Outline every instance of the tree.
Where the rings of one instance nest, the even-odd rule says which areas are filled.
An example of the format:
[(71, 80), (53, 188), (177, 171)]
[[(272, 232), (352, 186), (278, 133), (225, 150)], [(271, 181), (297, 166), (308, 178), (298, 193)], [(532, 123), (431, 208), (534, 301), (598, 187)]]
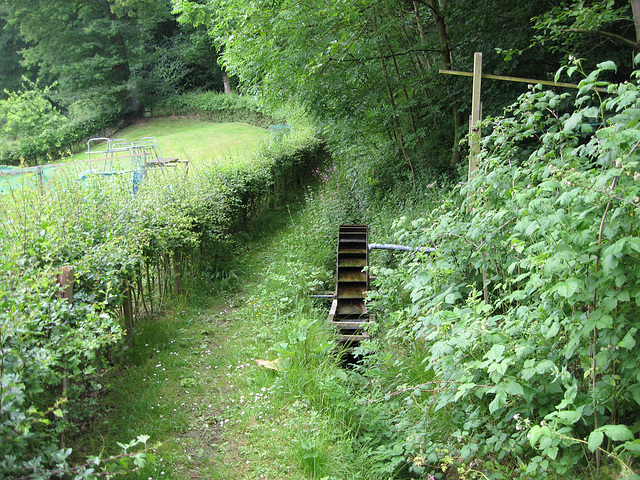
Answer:
[(3, 94), (2, 90), (14, 91), (20, 88), (22, 75), (25, 73), (20, 64), (20, 56), (18, 52), (26, 46), (21, 40), (17, 31), (0, 18), (0, 99)]
[(577, 1), (573, 0), (554, 7), (544, 14), (534, 18), (534, 24), (539, 33), (531, 44), (532, 48), (543, 48), (563, 54), (565, 58), (569, 56), (585, 59), (585, 68), (591, 68), (603, 60), (612, 60), (622, 67), (618, 72), (618, 80), (628, 79), (633, 67), (633, 57), (640, 49), (640, 0)]
[[(505, 0), (449, 2), (442, 0), (322, 0), (297, 1), (173, 0), (184, 21), (208, 26), (213, 37), (225, 48), (221, 58), (227, 69), (238, 77), (245, 91), (259, 94), (266, 101), (276, 105), (289, 98), (294, 98), (303, 104), (326, 125), (326, 134), (333, 132), (333, 143), (352, 143), (354, 138), (364, 138), (376, 156), (391, 155), (403, 159), (396, 165), (407, 165), (417, 173), (425, 167), (448, 166), (460, 157), (459, 140), (464, 128), (470, 83), (440, 76), (438, 69), (465, 68), (478, 45), (489, 50), (488, 62), (503, 62), (493, 51), (498, 47), (525, 46), (521, 33), (528, 30), (527, 45), (530, 40), (530, 17), (542, 13), (553, 2), (521, 2), (517, 5)], [(489, 39), (494, 36), (506, 42), (495, 44)], [(394, 164), (383, 161), (381, 167), (387, 170)], [(499, 17), (509, 15), (508, 23)]]
[(29, 137), (35, 137), (47, 129), (58, 128), (68, 120), (55, 108), (47, 98), (50, 94), (50, 88), (39, 89), (38, 86), (25, 79), (22, 89), (17, 92), (4, 91), (8, 98), (0, 101), (0, 138), (7, 140), (17, 140)]
[(90, 116), (95, 110), (136, 111), (139, 107), (136, 93), (130, 82), (132, 64), (149, 27), (171, 15), (167, 4), (161, 0), (138, 1), (130, 0), (3, 0), (0, 4), (0, 15), (11, 25), (19, 31), (27, 46), (22, 52), (24, 66), (36, 69), (39, 77), (47, 83), (58, 81), (58, 101), (76, 116)]
[[(207, 31), (215, 21), (215, 5), (204, 4), (187, 0), (173, 0), (174, 9), (174, 13), (179, 14), (179, 20), (182, 24), (191, 26), (199, 31)], [(224, 94), (232, 94), (231, 82), (227, 71), (224, 66), (220, 66)], [(220, 39), (214, 35), (210, 35), (210, 45), (216, 52), (216, 61), (224, 49), (224, 44), (220, 42)]]

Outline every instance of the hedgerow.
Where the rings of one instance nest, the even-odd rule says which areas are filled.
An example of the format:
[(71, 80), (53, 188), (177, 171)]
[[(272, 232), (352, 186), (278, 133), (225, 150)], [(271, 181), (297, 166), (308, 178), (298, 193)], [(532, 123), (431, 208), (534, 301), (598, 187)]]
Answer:
[[(136, 317), (157, 312), (169, 296), (182, 293), (180, 281), (214, 268), (226, 254), (235, 234), (250, 216), (290, 195), (289, 187), (315, 167), (322, 154), (323, 144), (302, 127), (268, 146), (249, 166), (204, 171), (186, 178), (178, 174), (150, 176), (149, 182), (134, 195), (128, 178), (91, 177), (82, 183), (71, 177), (50, 184), (43, 190), (16, 190), (0, 199), (4, 211), (0, 224), (0, 438), (0, 476), (10, 478), (49, 478), (72, 474), (79, 478), (89, 478), (146, 462), (150, 452), (125, 450), (144, 445), (148, 439), (144, 436), (129, 443), (115, 462), (107, 463), (98, 456), (79, 466), (70, 466), (71, 450), (63, 448), (63, 438), (74, 432), (74, 421), (81, 421), (82, 394), (96, 388), (98, 370), (108, 367), (127, 342), (134, 341), (134, 324), (123, 322), (123, 309), (132, 308)], [(54, 279), (67, 264), (74, 267), (75, 282), (72, 304), (61, 298), (61, 288)]]
[(55, 128), (45, 128), (37, 134), (23, 137), (14, 140), (4, 139), (0, 147), (0, 165), (22, 165), (31, 166), (50, 162), (86, 148), (86, 140), (91, 137), (109, 136), (114, 132), (130, 121), (130, 115), (122, 112), (104, 112), (91, 118), (68, 121)]
[(640, 89), (637, 82), (611, 85), (598, 79), (601, 72), (616, 68), (607, 61), (581, 81), (577, 94), (560, 94), (534, 87), (507, 110), (504, 117), (487, 119), (478, 172), (439, 207), (412, 222), (400, 217), (395, 226), (399, 242), (438, 247), (435, 254), (406, 256), (399, 269), (379, 268), (371, 303), (384, 317), (379, 346), (385, 352), (402, 352), (387, 368), (406, 380), (409, 372), (419, 372), (399, 388), (402, 394), (382, 408), (392, 428), (371, 450), (385, 459), (380, 468), (407, 468), (417, 476), (443, 478), (455, 472), (462, 478), (557, 478), (617, 475), (635, 479), (640, 450), (640, 379), (638, 375), (640, 283), (640, 232), (636, 218), (640, 213), (640, 129)]
[(152, 98), (148, 101), (147, 109), (152, 116), (179, 116), (183, 115), (195, 117), (203, 121), (208, 121), (220, 123), (227, 122), (243, 122), (262, 127), (267, 127), (274, 122), (269, 113), (263, 111), (253, 97), (230, 94), (221, 94), (213, 92), (196, 92)]

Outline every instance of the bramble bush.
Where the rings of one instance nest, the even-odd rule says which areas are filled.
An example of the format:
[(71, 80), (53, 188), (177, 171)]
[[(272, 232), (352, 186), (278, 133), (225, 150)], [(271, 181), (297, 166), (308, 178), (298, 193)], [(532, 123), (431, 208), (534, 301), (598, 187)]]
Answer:
[[(598, 80), (602, 72), (616, 68), (612, 62), (605, 62), (582, 79), (576, 95), (554, 93), (534, 86), (499, 118), (486, 119), (478, 172), (454, 196), (426, 215), (410, 222), (400, 218), (396, 225), (398, 242), (438, 247), (436, 254), (406, 256), (399, 271), (379, 268), (372, 303), (384, 319), (380, 334), (389, 352), (397, 345), (410, 345), (422, 354), (395, 361), (395, 370), (415, 368), (417, 361), (422, 374), (406, 387), (405, 403), (388, 416), (400, 433), (377, 446), (405, 457), (413, 474), (442, 478), (454, 471), (466, 478), (562, 478), (593, 475), (634, 478), (640, 446), (640, 378), (639, 373), (640, 237), (636, 215), (640, 214), (640, 88), (637, 81), (614, 85)], [(570, 74), (582, 73), (578, 62), (568, 68)]]

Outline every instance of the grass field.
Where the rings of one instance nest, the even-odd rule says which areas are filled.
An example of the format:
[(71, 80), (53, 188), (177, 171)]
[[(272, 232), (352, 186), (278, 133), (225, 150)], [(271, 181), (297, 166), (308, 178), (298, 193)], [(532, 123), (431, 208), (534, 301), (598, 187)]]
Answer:
[[(265, 142), (269, 142), (271, 135), (268, 130), (242, 123), (225, 123), (221, 124), (201, 122), (184, 118), (159, 118), (157, 119), (145, 119), (113, 135), (112, 138), (119, 138), (131, 143), (145, 137), (154, 137), (157, 141), (164, 158), (175, 158), (189, 161), (189, 171), (197, 171), (200, 167), (227, 163), (232, 160), (235, 164), (250, 160)], [(105, 166), (101, 162), (91, 165), (85, 164), (88, 155), (84, 151), (54, 162), (59, 167), (45, 171), (45, 183), (59, 175), (76, 175), (85, 170), (92, 169), (100, 171), (107, 169), (126, 170), (131, 168), (129, 162)], [(38, 178), (35, 174), (3, 176), (0, 172), (0, 193), (13, 188), (19, 188), (26, 185), (37, 185)], [(99, 144), (91, 144), (93, 149)]]

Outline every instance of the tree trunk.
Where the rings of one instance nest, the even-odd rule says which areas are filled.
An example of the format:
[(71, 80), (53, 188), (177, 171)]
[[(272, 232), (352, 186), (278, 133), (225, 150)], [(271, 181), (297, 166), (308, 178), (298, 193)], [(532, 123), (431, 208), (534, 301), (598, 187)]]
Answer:
[[(441, 49), (441, 57), (444, 69), (448, 70), (452, 70), (453, 62), (453, 53), (450, 45), (450, 41), (447, 24), (442, 11), (442, 4), (440, 0), (429, 0), (429, 4), (435, 21), (439, 37)], [(457, 165), (461, 158), (460, 147), (459, 148), (461, 127), (464, 121), (462, 115), (457, 106), (452, 106), (452, 112), (454, 119), (454, 136), (451, 165), (453, 167)]]
[(230, 81), (227, 73), (223, 68), (222, 72), (224, 89), (224, 93), (227, 94), (231, 94), (232, 92), (230, 84)]
[[(128, 88), (131, 74), (128, 51), (124, 37), (117, 28), (112, 27), (116, 33), (112, 36), (111, 41), (116, 47), (120, 61), (113, 67), (114, 79), (117, 85), (128, 87), (122, 90), (117, 96), (119, 104), (126, 108), (128, 105), (134, 112), (138, 113), (141, 107), (141, 104), (139, 99), (137, 93)], [(109, 2), (105, 2), (105, 6), (108, 17), (111, 23), (114, 24), (119, 20), (111, 8)]]
[(640, 0), (631, 0), (631, 4), (635, 28), (636, 38), (636, 44), (635, 49), (636, 53), (639, 49), (640, 43)]

